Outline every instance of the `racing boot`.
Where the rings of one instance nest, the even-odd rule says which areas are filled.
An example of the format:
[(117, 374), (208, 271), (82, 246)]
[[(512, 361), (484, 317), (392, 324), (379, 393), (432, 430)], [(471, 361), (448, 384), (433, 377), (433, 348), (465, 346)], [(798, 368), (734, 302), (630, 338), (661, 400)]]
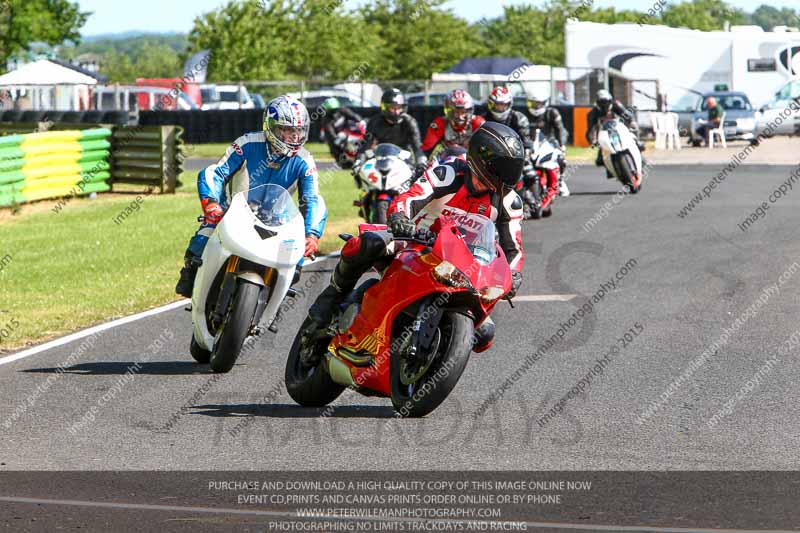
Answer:
[(180, 273), (180, 277), (175, 290), (177, 294), (189, 298), (192, 296), (193, 288), (197, 271), (197, 270), (202, 264), (202, 260), (192, 254), (187, 250), (184, 258), (185, 264)]
[(348, 294), (352, 291), (365, 270), (347, 262), (340, 260), (337, 265), (331, 277), (330, 283), (321, 293), (309, 309), (309, 317), (317, 324), (318, 328), (324, 328), (329, 325), (333, 317), (335, 306), (340, 305)]
[(304, 353), (303, 362), (308, 367), (317, 366), (321, 358), (321, 354), (314, 350), (314, 346), (322, 339), (328, 335), (328, 328), (333, 318), (335, 308), (343, 302), (348, 294), (353, 290), (361, 276), (366, 270), (340, 260), (331, 277), (330, 284), (323, 290), (309, 309), (308, 316), (304, 324), (301, 336), (301, 349)]
[(565, 180), (560, 180), (558, 190), (558, 195), (562, 197), (567, 197), (570, 195), (570, 191)]

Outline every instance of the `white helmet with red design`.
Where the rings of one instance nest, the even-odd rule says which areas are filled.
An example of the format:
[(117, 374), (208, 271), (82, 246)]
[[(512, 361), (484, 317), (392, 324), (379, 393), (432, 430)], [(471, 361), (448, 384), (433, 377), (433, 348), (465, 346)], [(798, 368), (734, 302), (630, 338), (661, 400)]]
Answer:
[(490, 115), (495, 122), (505, 123), (512, 111), (513, 98), (508, 88), (500, 86), (494, 88), (491, 92), (488, 98), (487, 105)]
[(444, 110), (446, 119), (456, 128), (460, 129), (465, 127), (472, 118), (474, 110), (474, 103), (470, 94), (466, 91), (462, 89), (456, 89), (449, 92), (445, 100)]
[(310, 126), (310, 117), (304, 104), (292, 96), (282, 95), (269, 102), (265, 111), (263, 123), (263, 128), (268, 141), (273, 151), (281, 155), (295, 156), (307, 140)]

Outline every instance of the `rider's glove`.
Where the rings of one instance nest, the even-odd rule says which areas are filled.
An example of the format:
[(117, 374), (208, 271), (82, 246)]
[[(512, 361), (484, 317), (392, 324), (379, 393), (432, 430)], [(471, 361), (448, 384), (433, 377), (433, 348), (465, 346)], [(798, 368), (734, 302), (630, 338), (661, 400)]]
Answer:
[(411, 238), (415, 236), (416, 226), (404, 213), (396, 212), (390, 215), (388, 222), (389, 227), (392, 233), (395, 238)]
[(312, 235), (308, 235), (305, 239), (305, 246), (304, 257), (309, 257), (316, 254), (318, 250), (319, 245), (319, 241), (318, 237)]
[(435, 240), (436, 234), (428, 229), (424, 228), (419, 228), (421, 229), (416, 230), (415, 237), (417, 239), (424, 242), (431, 243)]
[(205, 220), (205, 224), (210, 225), (217, 225), (223, 217), (224, 213), (222, 208), (217, 202), (210, 198), (201, 199), (201, 205), (203, 209)]
[(352, 166), (352, 171), (354, 175), (358, 173), (361, 167), (367, 159), (363, 153), (359, 155), (358, 155)]
[(517, 294), (518, 290), (522, 283), (522, 272), (512, 272), (512, 285), (511, 289), (507, 295), (509, 299), (513, 299)]

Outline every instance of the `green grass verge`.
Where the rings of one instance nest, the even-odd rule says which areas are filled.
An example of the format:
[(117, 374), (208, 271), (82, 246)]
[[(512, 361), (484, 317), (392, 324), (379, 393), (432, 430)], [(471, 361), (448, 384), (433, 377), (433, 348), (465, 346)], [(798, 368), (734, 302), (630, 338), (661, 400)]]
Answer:
[(566, 155), (567, 163), (571, 161), (584, 160), (594, 160), (596, 156), (596, 149), (589, 147), (584, 147), (568, 146), (566, 151)]
[[(226, 144), (217, 143), (215, 144), (185, 144), (186, 157), (211, 158), (220, 158), (225, 152), (230, 145)], [(326, 143), (308, 143), (304, 146), (309, 150), (316, 161), (333, 161)]]
[[(113, 220), (128, 207), (136, 204), (137, 195), (100, 195), (95, 199), (73, 199), (58, 215), (50, 210), (56, 201), (45, 201), (26, 207), (17, 215), (9, 216), (7, 210), (0, 213), (0, 232), (3, 236), (0, 251), (0, 352), (39, 342), (107, 320), (131, 314), (177, 300), (174, 290), (184, 251), (197, 226), (196, 218), (200, 213), (195, 181), (184, 175), (183, 181), (188, 184), (174, 195), (142, 195), (139, 209), (118, 225)], [(348, 171), (324, 172), (320, 177), (320, 190), (327, 203), (330, 214), (321, 250), (326, 253), (339, 248), (338, 232), (353, 230), (359, 221), (351, 201), (358, 196)]]

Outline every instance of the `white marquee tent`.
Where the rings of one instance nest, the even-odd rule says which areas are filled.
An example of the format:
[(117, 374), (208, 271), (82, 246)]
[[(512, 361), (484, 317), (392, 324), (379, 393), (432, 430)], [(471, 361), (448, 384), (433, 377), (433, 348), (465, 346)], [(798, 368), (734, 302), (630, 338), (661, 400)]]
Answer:
[(90, 107), (90, 87), (97, 85), (97, 80), (92, 77), (50, 61), (43, 59), (25, 65), (15, 70), (0, 76), (0, 89), (10, 90), (15, 97), (25, 95), (30, 99), (32, 110), (75, 110), (86, 109)]

